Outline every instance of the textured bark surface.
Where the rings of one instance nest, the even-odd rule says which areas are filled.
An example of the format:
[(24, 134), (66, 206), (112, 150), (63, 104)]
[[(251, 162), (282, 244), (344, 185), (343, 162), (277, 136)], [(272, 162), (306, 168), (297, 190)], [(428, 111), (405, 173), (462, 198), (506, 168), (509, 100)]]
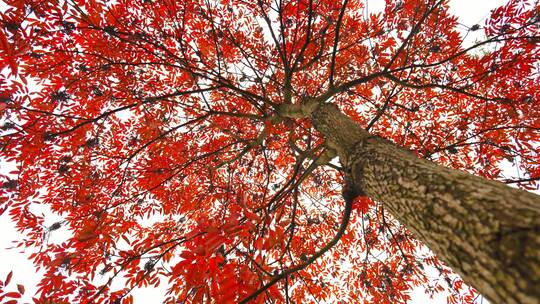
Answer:
[(494, 303), (540, 303), (540, 196), (510, 187), (502, 183), (487, 180), (464, 172), (443, 167), (417, 157), (411, 152), (380, 138), (371, 136), (338, 110), (334, 105), (322, 104), (311, 115), (315, 127), (324, 134), (330, 146), (335, 149), (346, 169), (350, 170), (355, 186), (372, 198), (383, 203), (386, 208), (421, 241), (422, 241), (467, 282)]

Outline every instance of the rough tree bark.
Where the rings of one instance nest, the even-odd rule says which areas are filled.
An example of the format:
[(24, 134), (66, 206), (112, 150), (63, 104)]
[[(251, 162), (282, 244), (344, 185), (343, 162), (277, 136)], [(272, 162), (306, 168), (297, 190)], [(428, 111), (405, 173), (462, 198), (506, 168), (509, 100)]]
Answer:
[(314, 127), (325, 136), (327, 146), (335, 150), (341, 162), (350, 175), (357, 190), (382, 203), (386, 209), (422, 241), (469, 284), (494, 303), (540, 303), (540, 196), (525, 191), (512, 188), (502, 183), (488, 180), (457, 170), (447, 168), (417, 157), (410, 151), (397, 146), (388, 141), (370, 134), (341, 112), (336, 106), (318, 101), (312, 101), (301, 106), (289, 105), (281, 107), (281, 116), (296, 117), (311, 117)]

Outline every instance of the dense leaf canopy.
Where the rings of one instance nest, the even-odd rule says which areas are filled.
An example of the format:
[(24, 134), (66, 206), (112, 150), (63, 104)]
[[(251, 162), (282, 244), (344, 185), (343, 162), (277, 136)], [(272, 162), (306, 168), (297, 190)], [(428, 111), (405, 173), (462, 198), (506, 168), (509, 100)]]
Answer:
[[(45, 273), (35, 298), (38, 303), (132, 303), (132, 290), (147, 286), (163, 288), (166, 303), (236, 303), (260, 291), (252, 303), (362, 302), (385, 303), (406, 302), (413, 287), (422, 285), (429, 294), (447, 290), (450, 302), (472, 302), (476, 294), (385, 211), (384, 206), (365, 197), (355, 199), (351, 218), (343, 217), (345, 202), (341, 194), (344, 173), (308, 117), (291, 118), (280, 115), (281, 104), (300, 104), (314, 97), (334, 104), (369, 132), (407, 148), (419, 156), (444, 165), (532, 189), (540, 177), (538, 143), (540, 134), (539, 35), (540, 10), (537, 3), (513, 0), (492, 12), (485, 24), (460, 25), (448, 11), (447, 0), (387, 0), (383, 11), (371, 14), (362, 0), (219, 0), (150, 1), (11, 0), (1, 15), (0, 81), (1, 159), (16, 164), (17, 170), (1, 176), (0, 211), (11, 218), (23, 235), (16, 245), (32, 250), (31, 261)], [(522, 174), (516, 178), (503, 175), (501, 164), (513, 164)], [(25, 290), (2, 289), (1, 297), (15, 301)], [(463, 38), (481, 32), (484, 39), (465, 43)], [(280, 275), (283, 279), (260, 288)]]

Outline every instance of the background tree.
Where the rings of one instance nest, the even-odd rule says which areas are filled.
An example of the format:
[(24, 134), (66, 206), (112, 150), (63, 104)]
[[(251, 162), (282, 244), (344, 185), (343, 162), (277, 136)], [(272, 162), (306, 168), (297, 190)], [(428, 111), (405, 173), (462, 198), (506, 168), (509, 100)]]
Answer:
[[(469, 283), (496, 302), (538, 303), (540, 277), (538, 196), (487, 180), (496, 179), (534, 190), (540, 177), (538, 146), (540, 122), (538, 62), (540, 13), (537, 2), (513, 0), (493, 12), (485, 25), (470, 25), (469, 32), (484, 30), (487, 38), (466, 47), (445, 1), (387, 1), (383, 13), (367, 14), (363, 2), (354, 0), (208, 1), (11, 1), (2, 16), (1, 44), (2, 92), (0, 107), (2, 118), (1, 157), (17, 164), (17, 170), (3, 177), (1, 212), (8, 212), (23, 235), (17, 246), (38, 248), (30, 259), (46, 273), (38, 288), (37, 303), (131, 303), (133, 288), (167, 284), (167, 302), (214, 302), (293, 303), (329, 301), (395, 303), (407, 301), (411, 287), (424, 286), (430, 293), (451, 290), (450, 302), (472, 302), (476, 294), (413, 237), (420, 238)], [(504, 178), (500, 166), (511, 161), (523, 175), (515, 179)], [(50, 235), (65, 233), (64, 241), (50, 242)], [(0, 295), (15, 300), (25, 289)], [(468, 171), (482, 178), (447, 168)], [(117, 289), (115, 281), (126, 283)]]

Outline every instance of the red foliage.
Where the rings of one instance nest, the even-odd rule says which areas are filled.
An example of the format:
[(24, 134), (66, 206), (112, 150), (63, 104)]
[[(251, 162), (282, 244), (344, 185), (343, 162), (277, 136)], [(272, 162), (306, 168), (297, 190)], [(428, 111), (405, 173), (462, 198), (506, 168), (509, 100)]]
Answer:
[[(378, 204), (365, 197), (357, 198), (348, 229), (334, 249), (314, 262), (309, 260), (336, 235), (345, 203), (339, 191), (343, 176), (338, 164), (316, 162), (325, 150), (323, 137), (314, 130), (309, 119), (284, 118), (277, 115), (281, 103), (299, 103), (309, 97), (324, 96), (372, 133), (392, 141), (438, 163), (533, 189), (540, 177), (538, 145), (540, 125), (538, 59), (540, 10), (530, 1), (513, 0), (493, 12), (485, 25), (471, 25), (469, 32), (484, 30), (486, 39), (465, 46), (455, 17), (449, 14), (446, 1), (387, 0), (383, 13), (368, 14), (361, 0), (278, 1), (173, 1), (70, 1), (28, 0), (11, 1), (0, 17), (0, 79), (1, 159), (16, 164), (17, 170), (0, 176), (0, 213), (7, 212), (23, 236), (16, 246), (42, 249), (30, 256), (35, 266), (45, 272), (34, 302), (40, 303), (133, 303), (132, 289), (166, 285), (166, 303), (193, 302), (236, 303), (250, 295), (274, 277), (304, 263), (309, 265), (277, 282), (252, 302), (262, 303), (269, 298), (277, 302), (301, 303), (337, 299), (349, 302), (405, 303), (413, 286), (424, 286), (428, 292), (450, 291), (450, 301), (472, 302), (473, 291), (434, 257)], [(9, 277), (1, 284), (0, 300), (14, 303), (26, 291), (22, 285), (8, 292)], [(510, 161), (523, 175), (518, 181), (504, 176), (500, 167)], [(428, 270), (439, 272), (436, 280), (427, 276)]]

